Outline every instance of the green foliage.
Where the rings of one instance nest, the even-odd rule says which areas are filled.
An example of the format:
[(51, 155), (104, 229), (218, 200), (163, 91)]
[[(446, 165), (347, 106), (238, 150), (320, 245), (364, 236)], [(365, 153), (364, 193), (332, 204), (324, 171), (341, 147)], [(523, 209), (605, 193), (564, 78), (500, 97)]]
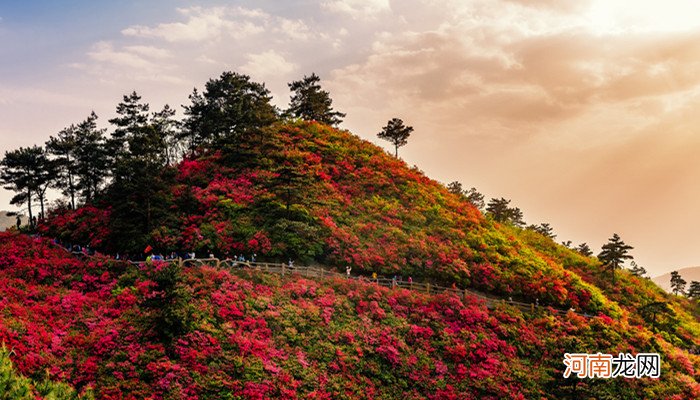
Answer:
[(277, 112), (274, 106), (270, 104), (271, 98), (269, 90), (262, 84), (251, 81), (249, 76), (231, 72), (225, 72), (217, 79), (211, 79), (206, 83), (204, 92), (201, 94), (195, 89), (190, 96), (191, 104), (185, 107), (186, 117), (181, 137), (189, 143), (189, 147), (194, 150), (202, 146), (210, 146), (217, 147), (228, 144), (234, 144), (248, 136), (258, 135), (262, 128), (277, 120)]
[(56, 173), (56, 165), (49, 160), (44, 149), (36, 145), (30, 148), (20, 148), (16, 150), (6, 152), (4, 157), (0, 162), (0, 182), (5, 188), (18, 194), (11, 200), (11, 204), (19, 205), (26, 202), (31, 224), (32, 222), (32, 198), (38, 198), (41, 207), (40, 217), (44, 217), (45, 194)]
[(346, 114), (336, 111), (332, 109), (332, 100), (328, 92), (321, 89), (320, 83), (320, 79), (314, 72), (309, 76), (305, 76), (301, 81), (294, 81), (288, 84), (289, 88), (293, 93), (290, 102), (288, 110), (286, 112), (289, 116), (302, 119), (308, 121), (315, 121), (332, 126), (338, 126)]
[(681, 294), (685, 294), (685, 287), (687, 283), (677, 271), (672, 271), (670, 280), (672, 292), (677, 295)]
[(594, 254), (593, 253), (588, 244), (584, 242), (579, 245), (576, 249), (580, 254), (586, 257), (590, 257)]
[(549, 223), (542, 223), (538, 225), (531, 225), (527, 227), (529, 229), (539, 233), (553, 240), (554, 239), (556, 238), (556, 234), (553, 233), (553, 229), (550, 225)]
[(503, 223), (508, 222), (516, 226), (523, 226), (524, 224), (522, 211), (517, 207), (509, 207), (510, 201), (503, 198), (498, 199), (492, 198), (489, 202), (486, 209), (495, 221)]
[(382, 131), (376, 135), (380, 138), (386, 140), (393, 144), (395, 148), (395, 157), (398, 157), (398, 148), (407, 144), (411, 133), (414, 129), (410, 126), (405, 126), (402, 120), (398, 118), (393, 118), (388, 121), (387, 125), (382, 128)]
[(642, 277), (646, 274), (646, 270), (645, 268), (640, 266), (634, 261), (633, 260), (630, 264), (630, 269), (631, 273), (635, 275), (635, 276)]
[(689, 298), (697, 300), (700, 299), (700, 282), (696, 281), (691, 281), (687, 295)]
[(17, 373), (10, 358), (12, 354), (4, 344), (0, 350), (0, 400), (33, 400), (37, 398), (41, 398), (49, 400), (90, 400), (94, 399), (91, 388), (86, 390), (81, 394), (78, 394), (76, 390), (64, 383), (58, 383), (45, 379), (39, 382), (32, 380)]
[(606, 268), (610, 270), (612, 275), (612, 283), (615, 284), (615, 271), (622, 268), (622, 266), (625, 260), (634, 258), (629, 254), (627, 254), (629, 250), (633, 249), (633, 247), (625, 244), (616, 233), (607, 241), (609, 242), (603, 245), (601, 253), (599, 253), (598, 258)]
[(75, 198), (76, 196), (76, 167), (74, 162), (77, 158), (76, 126), (72, 125), (58, 132), (57, 136), (52, 136), (46, 143), (46, 147), (47, 153), (51, 156), (56, 167), (56, 174), (52, 183), (53, 187), (60, 190), (64, 196), (68, 196), (70, 200), (70, 208), (75, 210), (76, 206)]
[(191, 295), (183, 284), (183, 278), (182, 267), (177, 263), (157, 262), (147, 263), (141, 271), (141, 279), (148, 283), (152, 284), (153, 295), (143, 300), (142, 306), (145, 312), (144, 324), (152, 329), (158, 340), (167, 345), (171, 344), (177, 338), (190, 332), (193, 327), (193, 310), (190, 301)]

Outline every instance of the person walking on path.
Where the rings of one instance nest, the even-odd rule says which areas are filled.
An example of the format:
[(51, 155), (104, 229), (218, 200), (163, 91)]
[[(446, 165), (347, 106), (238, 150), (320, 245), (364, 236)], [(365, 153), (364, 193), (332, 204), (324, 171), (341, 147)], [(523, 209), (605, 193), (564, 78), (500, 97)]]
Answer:
[(376, 282), (374, 283), (378, 283), (378, 280), (377, 273), (375, 272), (372, 273), (372, 279)]
[(350, 278), (350, 274), (352, 269), (349, 265), (347, 266), (346, 267), (346, 275), (348, 279)]

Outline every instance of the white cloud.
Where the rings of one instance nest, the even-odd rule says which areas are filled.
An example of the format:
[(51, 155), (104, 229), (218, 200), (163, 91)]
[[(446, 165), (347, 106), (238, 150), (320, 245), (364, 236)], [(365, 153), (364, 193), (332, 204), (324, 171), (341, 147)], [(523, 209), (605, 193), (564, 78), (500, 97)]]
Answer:
[(390, 10), (390, 5), (388, 0), (335, 0), (322, 3), (322, 8), (332, 12), (346, 14), (355, 19), (374, 19), (381, 13)]
[(312, 37), (312, 33), (309, 27), (301, 20), (292, 20), (283, 18), (279, 18), (279, 24), (275, 31), (282, 34), (291, 39), (303, 41), (307, 40)]
[(103, 41), (95, 44), (93, 47), (92, 51), (88, 52), (89, 57), (94, 60), (118, 66), (134, 68), (144, 70), (149, 70), (155, 68), (155, 64), (143, 58), (140, 54), (132, 52), (119, 50), (115, 49), (113, 43)]
[(280, 76), (286, 75), (297, 70), (298, 66), (297, 64), (287, 61), (282, 55), (273, 50), (269, 50), (262, 53), (256, 54), (250, 54), (247, 56), (248, 62), (240, 67), (240, 70), (245, 73), (252, 76), (264, 78)]
[(133, 54), (137, 54), (143, 57), (148, 58), (161, 60), (164, 59), (172, 58), (172, 53), (168, 50), (151, 46), (133, 45), (135, 46), (125, 46), (124, 50)]
[(214, 59), (204, 54), (203, 54), (194, 59), (197, 62), (207, 64), (218, 64), (218, 62)]
[(223, 7), (209, 8), (194, 7), (186, 9), (178, 9), (180, 13), (187, 17), (186, 22), (161, 23), (155, 27), (151, 27), (138, 25), (129, 27), (123, 30), (122, 34), (127, 36), (162, 39), (171, 42), (198, 42), (216, 40), (225, 37), (232, 37), (238, 39), (253, 35), (265, 31), (262, 26), (249, 21), (237, 21), (233, 18), (237, 15), (256, 18), (265, 17), (264, 13), (253, 10), (247, 10), (239, 8), (231, 9)]
[(78, 69), (85, 70), (105, 81), (114, 81), (120, 78), (128, 77), (137, 80), (147, 80), (157, 82), (182, 83), (182, 79), (172, 74), (173, 66), (165, 63), (163, 60), (171, 57), (170, 52), (164, 49), (147, 46), (126, 46), (118, 49), (112, 42), (102, 41), (95, 44), (88, 54), (93, 63), (75, 63), (70, 66)]

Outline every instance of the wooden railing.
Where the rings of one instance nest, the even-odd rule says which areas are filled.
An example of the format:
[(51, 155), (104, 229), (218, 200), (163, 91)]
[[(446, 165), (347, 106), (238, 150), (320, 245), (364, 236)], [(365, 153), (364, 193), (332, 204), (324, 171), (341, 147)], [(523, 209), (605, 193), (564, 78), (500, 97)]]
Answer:
[[(372, 283), (389, 288), (398, 288), (416, 291), (428, 294), (436, 294), (447, 293), (455, 295), (464, 299), (468, 296), (473, 296), (483, 301), (490, 309), (500, 305), (509, 305), (517, 308), (524, 312), (533, 313), (537, 310), (545, 310), (556, 315), (567, 315), (571, 313), (584, 317), (590, 318), (595, 316), (584, 313), (531, 303), (520, 302), (491, 295), (470, 289), (458, 289), (454, 287), (444, 287), (428, 282), (411, 282), (379, 276), (375, 278), (353, 275), (349, 275), (320, 267), (304, 266), (294, 266), (289, 264), (245, 261), (240, 261), (233, 259), (227, 259), (221, 260), (217, 258), (185, 259), (166, 259), (165, 262), (177, 262), (183, 267), (192, 267), (211, 266), (233, 268), (247, 268), (275, 274), (286, 275), (294, 274), (313, 279), (336, 278), (343, 278)], [(92, 257), (83, 252), (70, 252), (78, 257), (85, 258)], [(146, 262), (129, 262), (135, 265), (142, 265)]]
[(522, 311), (532, 313), (536, 310), (543, 310), (560, 315), (571, 313), (588, 318), (593, 317), (588, 314), (547, 306), (504, 299), (470, 289), (458, 289), (454, 287), (445, 287), (428, 282), (412, 282), (379, 276), (373, 279), (365, 276), (349, 275), (320, 267), (304, 266), (291, 266), (287, 264), (243, 261), (239, 261), (230, 259), (222, 260), (215, 258), (205, 259), (177, 259), (182, 266), (200, 266), (209, 265), (218, 267), (239, 268), (245, 268), (283, 275), (297, 275), (312, 279), (341, 278), (376, 284), (380, 286), (397, 289), (404, 289), (416, 291), (428, 294), (437, 294), (448, 293), (463, 298), (470, 296), (476, 297), (483, 301), (490, 308), (506, 304), (517, 308)]

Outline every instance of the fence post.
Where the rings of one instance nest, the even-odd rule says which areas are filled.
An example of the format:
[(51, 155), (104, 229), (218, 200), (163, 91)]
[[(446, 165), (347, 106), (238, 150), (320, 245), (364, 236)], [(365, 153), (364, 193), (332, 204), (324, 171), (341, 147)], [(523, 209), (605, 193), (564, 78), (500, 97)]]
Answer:
[(281, 275), (284, 276), (285, 274), (285, 265), (283, 262), (282, 266)]
[(220, 259), (216, 258), (216, 265), (217, 269), (220, 268)]
[(430, 285), (429, 281), (426, 285), (426, 289), (428, 294), (430, 294)]

